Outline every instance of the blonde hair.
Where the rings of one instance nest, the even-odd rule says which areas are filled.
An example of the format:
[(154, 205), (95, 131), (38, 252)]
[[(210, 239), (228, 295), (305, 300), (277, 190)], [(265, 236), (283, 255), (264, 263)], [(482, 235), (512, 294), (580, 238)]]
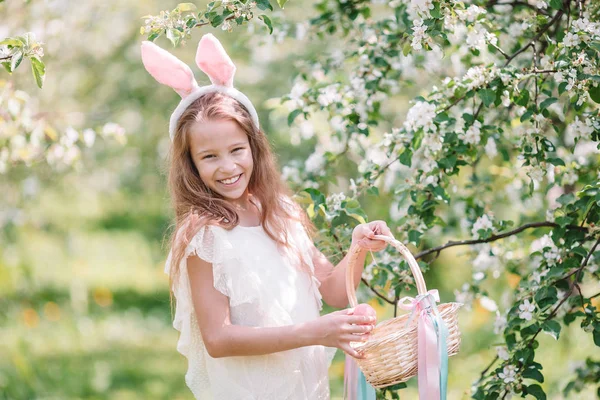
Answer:
[[(169, 164), (168, 185), (175, 214), (174, 229), (170, 237), (171, 249), (170, 281), (171, 305), (175, 282), (179, 282), (180, 264), (184, 257), (186, 248), (190, 241), (204, 225), (217, 225), (229, 230), (239, 225), (239, 218), (233, 206), (224, 197), (210, 189), (201, 179), (191, 156), (189, 130), (194, 123), (212, 120), (227, 120), (235, 122), (247, 135), (252, 155), (254, 167), (248, 186), (248, 191), (260, 204), (260, 221), (267, 235), (286, 250), (299, 252), (291, 243), (288, 231), (293, 221), (300, 222), (311, 238), (315, 232), (314, 226), (300, 207), (294, 202), (287, 207), (282, 203), (281, 198), (291, 198), (291, 191), (282, 181), (275, 158), (270, 149), (270, 145), (265, 133), (256, 128), (247, 109), (236, 100), (222, 93), (209, 93), (194, 101), (186, 110), (179, 119), (169, 154)], [(311, 275), (311, 269), (300, 255), (300, 267)]]

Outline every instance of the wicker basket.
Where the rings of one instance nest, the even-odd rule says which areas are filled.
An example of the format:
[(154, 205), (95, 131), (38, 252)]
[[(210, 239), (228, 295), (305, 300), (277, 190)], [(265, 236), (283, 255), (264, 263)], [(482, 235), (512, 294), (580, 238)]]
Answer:
[[(410, 312), (392, 319), (378, 323), (371, 333), (371, 338), (365, 342), (351, 342), (352, 347), (366, 355), (364, 359), (356, 359), (357, 363), (371, 386), (375, 388), (382, 388), (406, 381), (417, 374), (417, 348), (417, 318), (414, 318), (407, 327), (410, 316)], [(457, 311), (463, 305), (459, 303), (444, 303), (437, 306), (438, 311), (448, 328), (447, 344), (449, 357), (458, 352), (460, 344), (460, 333), (458, 327)], [(425, 282), (417, 262), (408, 249), (400, 242), (388, 236), (375, 235), (374, 239), (382, 240), (397, 249), (409, 265), (415, 280), (419, 296), (427, 293)], [(346, 282), (346, 288), (351, 307), (358, 306), (353, 278), (353, 271), (361, 248), (357, 246), (350, 246)]]

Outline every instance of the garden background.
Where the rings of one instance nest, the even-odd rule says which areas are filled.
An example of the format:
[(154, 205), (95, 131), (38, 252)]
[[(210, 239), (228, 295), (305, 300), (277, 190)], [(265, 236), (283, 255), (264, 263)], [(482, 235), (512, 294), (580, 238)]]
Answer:
[[(196, 43), (202, 34), (212, 32), (222, 41), (237, 66), (236, 85), (253, 100), (286, 179), (321, 231), (315, 242), (336, 261), (348, 246), (351, 227), (364, 220), (384, 219), (419, 258), (429, 288), (439, 288), (441, 300), (466, 303), (459, 315), (463, 339), (460, 353), (450, 359), (448, 399), (524, 397), (590, 399), (598, 397), (600, 328), (598, 313), (598, 228), (600, 198), (598, 180), (598, 124), (600, 31), (597, 6), (585, 1), (333, 1), (230, 1), (179, 5), (159, 1), (52, 1), (42, 2), (0, 1), (0, 52), (5, 67), (0, 76), (0, 399), (192, 399), (183, 379), (187, 362), (176, 350), (177, 333), (171, 325), (167, 276), (163, 272), (172, 215), (166, 185), (167, 124), (179, 96), (158, 84), (143, 70), (139, 44), (148, 37), (192, 66)], [(376, 308), (381, 321), (393, 316), (398, 298), (415, 294), (408, 268), (391, 249), (371, 260), (363, 278), (377, 293), (362, 285), (359, 295)], [(341, 399), (344, 357), (339, 350), (330, 371), (332, 398)], [(416, 378), (379, 397), (417, 399)], [(207, 84), (207, 78), (193, 65), (197, 80)]]

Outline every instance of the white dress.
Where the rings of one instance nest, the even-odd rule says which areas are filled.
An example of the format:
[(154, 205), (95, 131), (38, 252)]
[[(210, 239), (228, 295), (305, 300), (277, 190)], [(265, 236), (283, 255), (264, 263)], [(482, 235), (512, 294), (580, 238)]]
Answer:
[[(322, 305), (321, 295), (318, 289), (319, 281), (298, 268), (291, 257), (280, 253), (275, 243), (265, 232), (261, 226), (251, 227), (237, 226), (230, 231), (216, 226), (204, 226), (190, 241), (180, 266), (180, 279), (176, 288), (176, 310), (173, 325), (180, 333), (177, 350), (189, 360), (185, 381), (197, 400), (217, 399), (222, 400), (317, 400), (330, 398), (328, 374), (328, 369), (336, 349), (315, 345), (259, 356), (243, 356), (212, 358), (205, 349), (193, 307), (187, 270), (187, 256), (194, 254), (213, 265), (214, 287), (229, 298), (231, 322), (236, 325), (271, 327), (297, 324), (318, 318)], [(300, 223), (294, 223), (292, 238), (305, 256), (309, 253), (310, 239)], [(171, 253), (166, 262), (165, 273), (169, 274)], [(304, 257), (314, 271), (314, 267), (309, 257)]]

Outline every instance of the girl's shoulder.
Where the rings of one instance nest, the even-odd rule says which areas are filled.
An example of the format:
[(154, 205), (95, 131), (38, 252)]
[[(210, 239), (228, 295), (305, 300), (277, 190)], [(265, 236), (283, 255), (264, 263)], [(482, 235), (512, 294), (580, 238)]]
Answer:
[(210, 224), (207, 224), (200, 227), (197, 233), (192, 237), (187, 246), (186, 251), (186, 255), (194, 254), (206, 261), (212, 263), (219, 263), (229, 259), (238, 257), (235, 246), (232, 244), (229, 231), (222, 226)]

